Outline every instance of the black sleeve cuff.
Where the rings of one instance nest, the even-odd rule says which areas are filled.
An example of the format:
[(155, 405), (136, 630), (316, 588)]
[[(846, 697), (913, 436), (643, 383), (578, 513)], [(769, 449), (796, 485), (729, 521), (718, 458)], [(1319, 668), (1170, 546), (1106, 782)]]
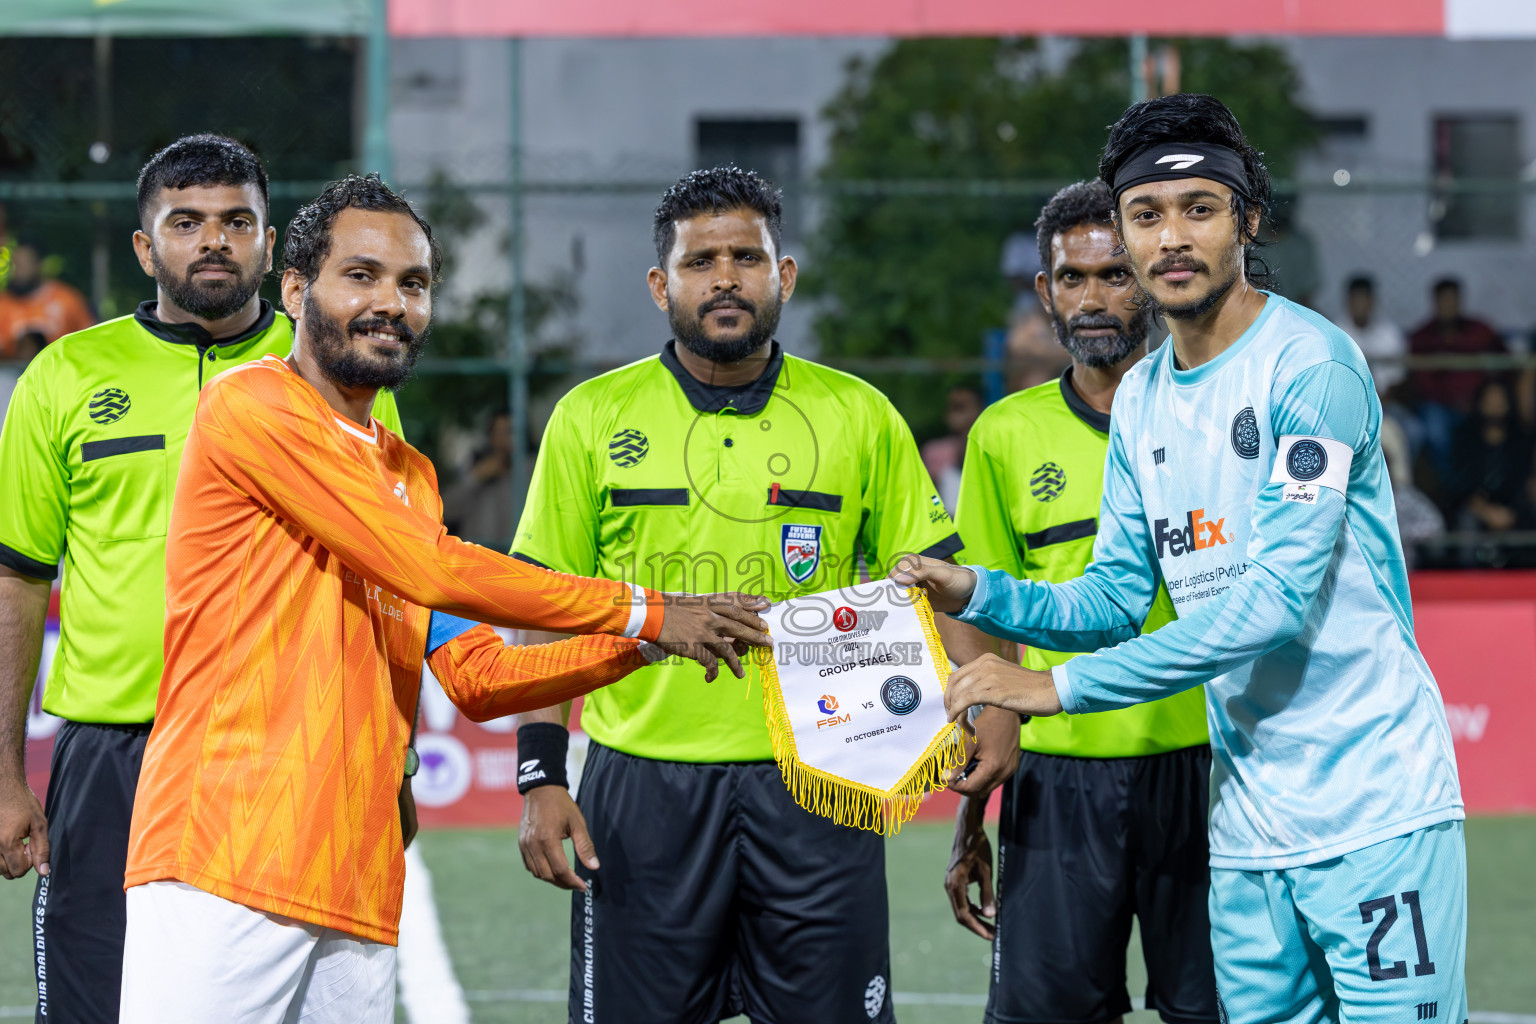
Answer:
[(515, 551), (510, 555), (515, 559), (549, 571), (557, 571), (550, 566), (524, 553)]
[(20, 574), (37, 579), (52, 581), (58, 578), (58, 564), (48, 564), (33, 559), (0, 542), (0, 564), (5, 566)]
[(919, 553), (923, 556), (939, 559), (951, 557), (963, 549), (964, 545), (959, 533), (953, 533), (947, 537)]

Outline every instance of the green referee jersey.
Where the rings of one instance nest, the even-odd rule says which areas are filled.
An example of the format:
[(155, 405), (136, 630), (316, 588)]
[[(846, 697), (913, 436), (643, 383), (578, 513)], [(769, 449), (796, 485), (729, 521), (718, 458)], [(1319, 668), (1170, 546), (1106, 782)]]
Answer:
[[(961, 543), (933, 488), (906, 424), (881, 392), (855, 377), (783, 353), (775, 342), (765, 374), (750, 385), (729, 388), (704, 385), (682, 369), (671, 342), (661, 353), (583, 383), (559, 401), (546, 430), (512, 553), (527, 561), (568, 573), (619, 579), (665, 591), (758, 593), (777, 600), (858, 582), (861, 555), (873, 577), (903, 553), (918, 552), (944, 558), (959, 550)], [(634, 756), (685, 762), (763, 761), (772, 758), (757, 667), (749, 664), (746, 688), (727, 673), (705, 685), (699, 665), (672, 657), (586, 697), (581, 724), (593, 739)]]
[[(263, 300), (257, 323), (241, 335), (216, 341), (196, 324), (165, 324), (154, 317), (155, 303), (143, 303), (135, 313), (62, 338), (45, 348), (19, 378), (0, 432), (0, 563), (27, 576), (53, 580), (63, 559), (59, 640), (45, 689), (43, 708), (73, 722), (142, 723), (152, 721), (163, 662), (166, 533), (177, 472), (201, 387), (225, 369), (269, 354), (288, 355), (292, 341), (292, 323)], [(392, 395), (381, 393), (374, 412), (381, 423), (398, 433), (400, 424)]]
[[(1092, 561), (1108, 444), (1109, 417), (1091, 408), (1070, 385), (1070, 370), (1062, 378), (1007, 396), (984, 411), (969, 434), (956, 519), (966, 544), (963, 560), (1020, 578), (1059, 583), (1079, 577)], [(1203, 686), (1161, 700), (1103, 713), (1032, 718), (1021, 727), (1021, 747), (1044, 754), (1100, 758), (1143, 756), (1208, 743)], [(1150, 631), (1177, 617), (1165, 587), (1160, 587), (1143, 629)], [(1027, 667), (1043, 671), (1076, 655), (1024, 647), (1021, 662)]]

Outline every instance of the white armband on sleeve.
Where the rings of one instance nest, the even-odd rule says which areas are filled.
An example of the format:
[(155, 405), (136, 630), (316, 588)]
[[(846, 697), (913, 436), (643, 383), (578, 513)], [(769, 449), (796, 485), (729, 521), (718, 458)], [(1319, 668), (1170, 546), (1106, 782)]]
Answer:
[(1322, 487), (1332, 488), (1342, 495), (1346, 493), (1353, 453), (1348, 445), (1329, 438), (1292, 435), (1280, 437), (1270, 482), (1284, 485), (1282, 501), (1315, 504)]

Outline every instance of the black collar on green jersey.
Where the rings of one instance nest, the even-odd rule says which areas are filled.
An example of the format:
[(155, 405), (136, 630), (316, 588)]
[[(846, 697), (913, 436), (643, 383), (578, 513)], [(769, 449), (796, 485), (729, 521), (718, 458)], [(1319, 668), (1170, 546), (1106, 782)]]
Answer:
[(138, 324), (161, 340), (175, 344), (196, 345), (200, 350), (213, 346), (228, 346), (251, 340), (272, 327), (276, 314), (270, 302), (265, 299), (259, 299), (259, 314), (254, 324), (244, 332), (228, 338), (214, 339), (205, 328), (195, 323), (169, 323), (159, 320), (156, 314), (157, 302), (152, 300), (143, 302), (135, 309), (134, 318)]
[(1072, 370), (1070, 366), (1059, 379), (1060, 388), (1065, 402), (1071, 411), (1081, 420), (1095, 430), (1107, 434), (1110, 427), (1110, 415), (1093, 409), (1076, 391), (1070, 381)]
[(755, 415), (762, 411), (771, 396), (783, 366), (783, 353), (778, 341), (771, 342), (771, 352), (766, 369), (756, 380), (746, 385), (726, 386), (707, 384), (694, 377), (682, 366), (675, 353), (676, 340), (668, 340), (660, 356), (662, 364), (674, 375), (692, 406), (700, 412), (716, 412), (730, 408), (743, 415)]

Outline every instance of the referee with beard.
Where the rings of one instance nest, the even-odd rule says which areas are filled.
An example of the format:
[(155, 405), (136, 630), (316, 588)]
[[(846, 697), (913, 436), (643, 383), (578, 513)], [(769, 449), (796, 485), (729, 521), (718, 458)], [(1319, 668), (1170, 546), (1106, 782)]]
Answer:
[[(288, 355), (293, 324), (256, 293), (271, 264), (276, 232), (269, 222), (267, 174), (252, 152), (228, 137), (198, 135), (182, 138), (154, 155), (141, 171), (137, 186), (140, 227), (132, 239), (141, 268), (156, 281), (156, 297), (128, 315), (61, 338), (32, 361), (16, 386), (0, 437), (0, 874), (15, 879), (37, 869), (32, 942), (38, 987), (36, 1020), (112, 1024), (118, 1020), (125, 921), (124, 875), (131, 813), (144, 746), (151, 729), (163, 664), (166, 534), (181, 454), (202, 386), (229, 367), (270, 354)], [(42, 709), (65, 720), (56, 735), (45, 812), (27, 784), (24, 764), (26, 720), (43, 642), (45, 613), (62, 558), (61, 635), (44, 693)], [(381, 395), (374, 415), (392, 431), (401, 428), (392, 396)], [(405, 787), (400, 798), (407, 835), (414, 830), (414, 808)]]
[[(664, 194), (653, 221), (658, 264), (648, 275), (652, 299), (668, 315), (674, 336), (660, 354), (580, 384), (560, 401), (547, 427), (513, 554), (562, 572), (623, 579), (664, 590), (748, 590), (777, 600), (857, 583), (863, 558), (873, 576), (907, 551), (950, 557), (961, 545), (902, 419), (882, 393), (854, 377), (785, 354), (773, 339), (782, 304), (794, 291), (796, 262), (780, 252), (781, 194), (753, 173), (730, 167), (691, 173)], [(530, 872), (573, 893), (569, 1019), (610, 1024), (710, 1024), (744, 1012), (758, 1022), (893, 1020), (883, 837), (835, 824), (795, 805), (772, 758), (759, 665), (749, 671), (747, 692), (724, 683), (705, 686), (696, 668), (669, 659), (585, 699), (582, 724), (592, 741), (576, 804), (565, 788), (566, 707), (524, 715), (518, 733), (520, 788), (526, 795), (519, 844)], [(572, 838), (579, 865), (568, 867), (562, 841)]]
[[(962, 797), (946, 888), (958, 923), (993, 943), (991, 984), (984, 1024), (1114, 1024), (1132, 1007), (1126, 985), (1126, 955), (1133, 917), (1139, 921), (1148, 978), (1147, 1005), (1171, 1024), (1214, 1024), (1218, 1016), (1210, 934), (1207, 821), (1211, 759), (1202, 686), (1163, 699), (1097, 714), (1024, 719), (1001, 708), (987, 708), (975, 719), (978, 747), (968, 773), (952, 783)], [(1145, 357), (1152, 318), (1115, 231), (1109, 187), (1096, 180), (1063, 188), (1045, 205), (1036, 224), (1042, 270), (1035, 287), (1073, 364), (1061, 378), (1011, 395), (984, 411), (969, 435), (957, 515), (969, 561), (1025, 579), (1062, 583), (1082, 575), (1094, 556), (1113, 399), (1124, 375)], [(1015, 646), (971, 630), (955, 632), (948, 653), (962, 665), (989, 651), (1013, 659)], [(991, 850), (982, 821), (987, 795), (1003, 785), (994, 900)], [(1152, 631), (1176, 617), (1167, 590), (1160, 586), (1142, 630)], [(1017, 660), (1042, 671), (1076, 656), (1025, 647)], [(980, 907), (967, 898), (972, 883), (980, 888)]]

